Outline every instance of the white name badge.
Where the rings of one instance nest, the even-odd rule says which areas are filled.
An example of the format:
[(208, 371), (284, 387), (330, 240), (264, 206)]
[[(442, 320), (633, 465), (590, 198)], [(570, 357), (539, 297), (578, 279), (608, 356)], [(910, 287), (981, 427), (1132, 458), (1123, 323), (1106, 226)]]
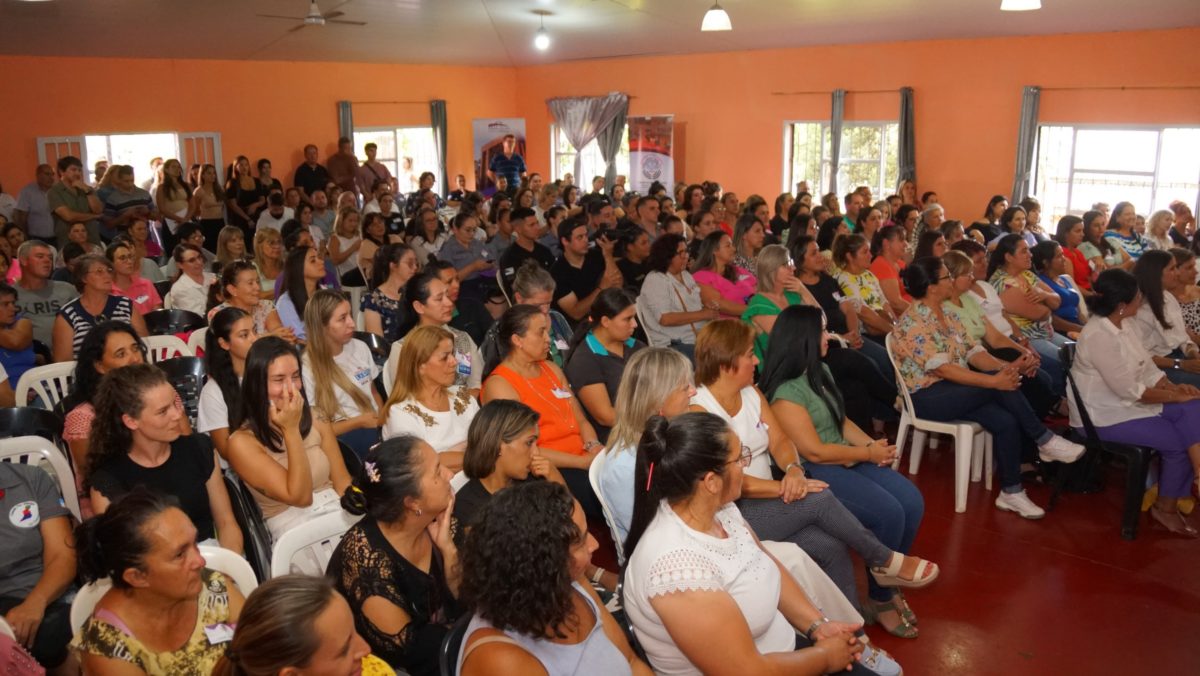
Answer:
[(217, 645), (231, 641), (234, 634), (234, 628), (227, 624), (223, 623), (206, 625), (204, 629), (208, 642), (212, 645)]
[(561, 399), (568, 399), (572, 397), (572, 394), (569, 389), (561, 388), (555, 388), (551, 391), (555, 397)]
[(567, 341), (561, 338), (555, 338), (554, 343), (555, 347), (560, 351), (565, 351), (568, 349), (568, 345)]

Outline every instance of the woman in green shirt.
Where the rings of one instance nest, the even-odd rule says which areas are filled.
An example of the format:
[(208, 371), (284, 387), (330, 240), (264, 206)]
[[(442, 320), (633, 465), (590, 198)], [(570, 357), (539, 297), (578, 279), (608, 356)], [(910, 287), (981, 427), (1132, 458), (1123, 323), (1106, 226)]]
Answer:
[[(889, 466), (897, 459), (897, 449), (885, 439), (873, 439), (845, 415), (844, 401), (830, 371), (819, 361), (829, 348), (822, 315), (818, 308), (795, 306), (783, 310), (771, 331), (776, 340), (786, 340), (793, 349), (770, 351), (763, 370), (762, 386), (776, 418), (803, 458), (808, 476), (825, 481), (851, 511), (887, 548), (908, 554), (924, 514), (924, 498), (914, 484)], [(868, 603), (864, 607), (864, 617), (877, 619), (890, 633), (910, 639), (916, 636), (915, 618), (903, 598), (868, 577), (870, 588)], [(922, 565), (914, 578), (931, 580), (939, 574), (935, 564)]]
[(816, 307), (817, 301), (795, 275), (795, 266), (787, 249), (780, 245), (768, 245), (760, 251), (756, 260), (757, 289), (747, 302), (747, 308), (742, 314), (742, 320), (750, 324), (755, 329), (754, 352), (759, 361), (764, 362), (770, 333), (778, 314), (791, 305), (806, 304)]

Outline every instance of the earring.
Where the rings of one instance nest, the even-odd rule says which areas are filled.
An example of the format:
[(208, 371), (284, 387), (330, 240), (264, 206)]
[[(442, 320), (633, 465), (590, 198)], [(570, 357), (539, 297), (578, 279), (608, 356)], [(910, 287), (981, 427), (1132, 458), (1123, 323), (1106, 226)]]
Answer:
[(419, 517), (422, 516), (423, 511), (419, 508), (415, 510), (415, 515)]

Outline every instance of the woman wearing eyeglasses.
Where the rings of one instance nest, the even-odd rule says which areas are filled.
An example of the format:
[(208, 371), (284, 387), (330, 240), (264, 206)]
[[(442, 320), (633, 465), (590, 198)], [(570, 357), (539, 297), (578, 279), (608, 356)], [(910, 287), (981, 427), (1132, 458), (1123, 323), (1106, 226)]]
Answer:
[(203, 317), (206, 313), (209, 287), (216, 281), (216, 275), (205, 270), (205, 258), (200, 247), (185, 243), (176, 246), (172, 256), (178, 266), (180, 273), (164, 300), (164, 304), (168, 308), (193, 312)]
[(147, 335), (147, 330), (142, 316), (134, 308), (129, 298), (112, 294), (113, 278), (112, 264), (102, 255), (88, 254), (75, 259), (72, 267), (76, 288), (81, 295), (60, 309), (54, 323), (52, 337), (52, 351), (55, 362), (69, 361), (75, 359), (86, 336), (95, 326), (109, 320), (124, 322), (132, 326), (136, 333), (143, 337)]
[(646, 263), (650, 271), (646, 276), (638, 301), (643, 313), (649, 344), (667, 346), (680, 352), (692, 360), (694, 356), (696, 334), (706, 323), (719, 317), (719, 311), (715, 304), (706, 307), (703, 303), (699, 286), (687, 270), (688, 250), (682, 236), (668, 234), (657, 239), (652, 246)]
[(162, 307), (162, 300), (151, 281), (140, 276), (140, 269), (136, 252), (131, 242), (123, 238), (117, 238), (106, 250), (105, 254), (113, 267), (113, 277), (112, 294), (129, 298), (138, 312), (143, 314)]

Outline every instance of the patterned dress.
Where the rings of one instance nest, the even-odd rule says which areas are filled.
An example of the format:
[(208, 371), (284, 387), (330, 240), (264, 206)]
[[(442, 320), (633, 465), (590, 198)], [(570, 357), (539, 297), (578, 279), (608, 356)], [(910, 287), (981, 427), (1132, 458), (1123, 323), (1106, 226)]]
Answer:
[[(1008, 289), (1016, 287), (1023, 293), (1028, 289), (1036, 287), (1039, 281), (1033, 272), (1027, 270), (1020, 273), (1016, 276), (1010, 275), (1001, 269), (997, 269), (990, 281), (998, 295), (1002, 296)], [(1041, 320), (1033, 320), (1009, 313), (1009, 315), (1025, 337), (1032, 339), (1048, 339), (1054, 334), (1049, 316)]]
[(917, 302), (910, 306), (901, 317), (893, 334), (895, 357), (906, 386), (913, 393), (942, 381), (933, 371), (946, 364), (955, 364), (965, 368), (969, 367), (969, 358), (985, 348), (972, 338), (954, 314), (944, 312), (944, 322), (939, 322), (930, 308), (923, 303)]

